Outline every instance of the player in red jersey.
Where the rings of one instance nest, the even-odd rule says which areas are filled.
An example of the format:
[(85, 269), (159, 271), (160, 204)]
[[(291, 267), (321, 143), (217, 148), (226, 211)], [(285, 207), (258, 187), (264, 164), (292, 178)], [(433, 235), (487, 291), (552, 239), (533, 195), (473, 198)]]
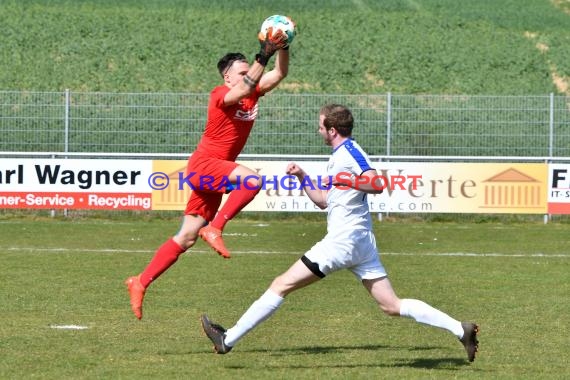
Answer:
[[(220, 59), (217, 66), (225, 84), (216, 87), (211, 91), (208, 109), (208, 115), (204, 133), (195, 151), (189, 158), (186, 177), (193, 190), (185, 210), (182, 227), (175, 235), (160, 246), (150, 262), (141, 274), (126, 279), (132, 311), (138, 319), (142, 319), (142, 303), (147, 287), (165, 271), (176, 262), (180, 255), (194, 245), (199, 236), (224, 258), (230, 258), (230, 253), (225, 246), (222, 237), (222, 232), (226, 223), (241, 211), (257, 194), (261, 187), (261, 178), (251, 169), (235, 162), (247, 140), (257, 115), (259, 98), (277, 86), (288, 74), (289, 57), (287, 36), (281, 31), (269, 29), (266, 35), (259, 35), (261, 48), (252, 65), (248, 64), (246, 57), (240, 53), (229, 53)], [(231, 189), (230, 183), (240, 183), (231, 192), (226, 202), (218, 211), (224, 193)], [(264, 73), (268, 60), (276, 53), (274, 69)]]

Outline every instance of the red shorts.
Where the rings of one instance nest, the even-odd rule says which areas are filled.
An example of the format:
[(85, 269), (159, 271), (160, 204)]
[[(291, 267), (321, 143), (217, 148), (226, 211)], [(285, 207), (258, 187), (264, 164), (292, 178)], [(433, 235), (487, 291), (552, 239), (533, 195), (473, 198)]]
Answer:
[(217, 212), (226, 189), (225, 185), (229, 184), (229, 176), (234, 169), (239, 165), (235, 162), (209, 157), (195, 153), (189, 158), (186, 171), (186, 175), (191, 185), (192, 191), (185, 210), (184, 214), (188, 215), (192, 214), (201, 216), (208, 221), (212, 220)]

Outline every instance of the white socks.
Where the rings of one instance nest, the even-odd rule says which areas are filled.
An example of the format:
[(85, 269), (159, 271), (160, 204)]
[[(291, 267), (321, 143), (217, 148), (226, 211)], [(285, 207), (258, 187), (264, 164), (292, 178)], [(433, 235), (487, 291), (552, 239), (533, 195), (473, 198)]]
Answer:
[(272, 315), (280, 306), (283, 302), (284, 298), (279, 296), (269, 289), (255, 302), (254, 302), (233, 327), (226, 331), (226, 337), (224, 341), (226, 345), (232, 347), (247, 333)]
[[(284, 298), (279, 296), (269, 289), (260, 298), (253, 303), (237, 322), (234, 326), (226, 331), (225, 344), (232, 347), (245, 335), (262, 322), (269, 318), (281, 305), (284, 301)], [(420, 323), (448, 330), (459, 338), (462, 338), (464, 331), (461, 323), (441, 311), (436, 309), (422, 301), (413, 299), (401, 299), (400, 316), (409, 317)]]
[(464, 331), (460, 322), (452, 318), (448, 315), (436, 309), (422, 301), (411, 299), (401, 299), (400, 315), (413, 318), (417, 322), (448, 330), (459, 338), (462, 338)]

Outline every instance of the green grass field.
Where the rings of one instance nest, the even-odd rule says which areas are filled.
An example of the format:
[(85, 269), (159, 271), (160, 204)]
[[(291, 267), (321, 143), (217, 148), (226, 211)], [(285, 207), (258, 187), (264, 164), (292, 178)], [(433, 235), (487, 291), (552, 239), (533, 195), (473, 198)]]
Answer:
[(291, 48), (291, 69), (286, 83), (278, 91), (298, 93), (401, 94), (542, 95), (568, 92), (553, 82), (555, 78), (566, 82), (570, 74), (570, 4), (563, 0), (425, 0), (419, 1), (377, 0), (290, 0), (286, 2), (270, 0), (130, 0), (0, 0), (0, 22), (4, 31), (0, 35), (0, 90), (56, 91), (137, 92), (208, 92), (221, 80), (215, 69), (216, 61), (228, 51), (241, 50), (251, 59), (259, 47), (255, 37), (264, 18), (275, 13), (291, 15), (299, 24), (299, 34)]
[[(389, 378), (412, 379), (441, 378), (482, 379), (567, 379), (570, 348), (566, 330), (570, 324), (569, 302), (570, 244), (570, 224), (420, 223), (398, 221), (376, 222), (375, 227), (384, 262), (399, 296), (421, 299), (463, 320), (472, 319), (480, 324), (480, 352), (474, 364), (467, 364), (462, 347), (450, 333), (419, 325), (410, 320), (394, 319), (383, 315), (349, 272), (336, 273), (313, 286), (290, 295), (279, 312), (240, 342), (228, 356), (213, 355), (209, 341), (202, 335), (198, 317), (206, 311), (214, 320), (229, 327), (266, 288), (270, 282), (324, 234), (325, 221), (287, 217), (278, 220), (239, 218), (228, 225), (226, 240), (235, 257), (224, 261), (199, 242), (191, 254), (186, 254), (147, 291), (144, 320), (138, 322), (131, 313), (123, 279), (142, 270), (158, 245), (178, 228), (178, 219), (120, 220), (93, 219), (59, 220), (4, 217), (0, 222), (0, 258), (2, 262), (0, 293), (0, 379), (211, 379), (356, 379)], [(63, 325), (87, 326), (85, 330), (54, 329)]]

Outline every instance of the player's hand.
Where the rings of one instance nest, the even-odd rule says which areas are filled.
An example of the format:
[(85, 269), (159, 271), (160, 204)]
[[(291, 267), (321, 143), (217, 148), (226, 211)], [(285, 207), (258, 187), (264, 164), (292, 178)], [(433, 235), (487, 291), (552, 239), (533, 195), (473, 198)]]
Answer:
[(332, 176), (326, 176), (322, 178), (321, 182), (324, 188), (324, 189), (329, 190), (334, 186), (335, 186)]
[(275, 30), (271, 27), (269, 27), (265, 35), (261, 32), (257, 35), (260, 42), (260, 55), (270, 58), (276, 51), (283, 48), (287, 46), (287, 36), (284, 32), (279, 29)]
[(302, 168), (297, 165), (296, 163), (292, 162), (293, 163), (289, 163), (286, 169), (286, 173), (289, 175), (293, 175), (299, 177), (299, 176), (303, 177), (304, 176), (304, 172)]

